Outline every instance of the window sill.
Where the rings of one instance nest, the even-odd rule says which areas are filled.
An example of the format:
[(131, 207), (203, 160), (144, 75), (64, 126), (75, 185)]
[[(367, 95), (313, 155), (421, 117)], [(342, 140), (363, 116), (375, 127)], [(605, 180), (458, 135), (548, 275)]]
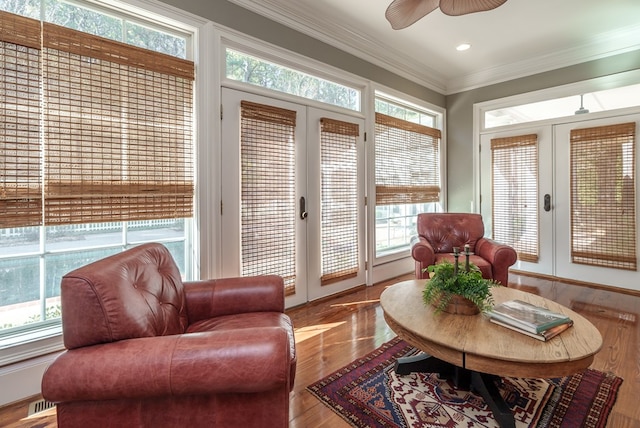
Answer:
[(61, 324), (58, 324), (34, 330), (17, 333), (0, 339), (0, 367), (59, 351), (64, 349)]

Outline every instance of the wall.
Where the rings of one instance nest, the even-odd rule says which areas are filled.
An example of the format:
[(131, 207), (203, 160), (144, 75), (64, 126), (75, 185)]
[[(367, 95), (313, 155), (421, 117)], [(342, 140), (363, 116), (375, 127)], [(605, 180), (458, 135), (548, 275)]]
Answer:
[(445, 96), (408, 80), (384, 69), (313, 38), (247, 10), (225, 0), (161, 0), (162, 2), (207, 19), (219, 24), (280, 47), (316, 60), (397, 90), (442, 107), (445, 105)]
[(560, 69), (455, 94), (447, 96), (447, 101), (446, 105), (448, 126), (447, 131), (448, 211), (470, 212), (473, 198), (473, 185), (474, 180), (473, 163), (473, 104), (525, 93), (630, 71), (640, 69), (640, 51), (636, 51)]

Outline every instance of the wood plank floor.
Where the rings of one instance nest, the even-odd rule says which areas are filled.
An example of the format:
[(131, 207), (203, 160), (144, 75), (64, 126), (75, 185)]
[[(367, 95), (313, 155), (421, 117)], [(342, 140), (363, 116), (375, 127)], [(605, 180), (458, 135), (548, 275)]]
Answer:
[[(312, 428), (321, 427), (332, 428), (349, 427), (347, 423), (305, 390), (306, 386), (327, 375), (377, 347), (395, 336), (385, 323), (378, 299), (384, 288), (400, 280), (413, 278), (410, 275), (370, 287), (362, 287), (351, 293), (306, 305), (288, 311), (295, 325), (298, 356), (298, 366), (295, 386), (291, 396), (291, 428)], [(613, 428), (640, 428), (640, 408), (637, 404), (640, 390), (640, 296), (520, 275), (510, 274), (511, 286), (544, 296), (564, 305), (588, 318), (600, 331), (604, 340), (603, 349), (597, 355), (591, 368), (612, 372), (624, 379), (607, 426)], [(28, 404), (31, 400), (0, 408), (0, 427), (56, 427), (54, 409), (26, 418)]]

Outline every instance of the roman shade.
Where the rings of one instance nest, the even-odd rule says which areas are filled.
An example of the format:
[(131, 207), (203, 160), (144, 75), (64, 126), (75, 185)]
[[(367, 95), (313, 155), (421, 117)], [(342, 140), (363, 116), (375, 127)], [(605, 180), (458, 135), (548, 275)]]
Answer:
[(322, 118), (320, 122), (321, 134), (321, 221), (322, 269), (321, 284), (325, 285), (356, 276), (359, 270), (358, 219), (358, 181), (357, 142), (359, 134), (359, 125), (327, 118)]
[(635, 137), (636, 123), (626, 123), (572, 130), (570, 134), (571, 214), (571, 255), (573, 263), (628, 270), (637, 270), (635, 203)]
[(382, 114), (376, 112), (375, 160), (376, 205), (394, 205), (439, 202), (440, 198), (440, 169), (439, 164), (441, 134), (440, 130)]
[(529, 134), (502, 138), (491, 139), (492, 169), (492, 225), (493, 239), (511, 246), (517, 251), (519, 261), (537, 262), (539, 257), (538, 196), (538, 139), (536, 134)]
[(242, 276), (249, 276), (267, 273), (276, 273), (284, 278), (285, 292), (288, 295), (295, 293), (296, 272), (295, 260), (296, 248), (295, 223), (297, 219), (295, 185), (295, 140), (296, 112), (280, 108), (242, 100), (241, 105), (241, 210)]
[(67, 224), (191, 217), (193, 213), (194, 172), (193, 145), (193, 96), (194, 66), (193, 62), (80, 32), (67, 28), (2, 12), (0, 16), (2, 30), (2, 90), (4, 94), (15, 94), (4, 103), (1, 112), (5, 125), (1, 136), (6, 147), (0, 165), (2, 176), (0, 196), (0, 227)]

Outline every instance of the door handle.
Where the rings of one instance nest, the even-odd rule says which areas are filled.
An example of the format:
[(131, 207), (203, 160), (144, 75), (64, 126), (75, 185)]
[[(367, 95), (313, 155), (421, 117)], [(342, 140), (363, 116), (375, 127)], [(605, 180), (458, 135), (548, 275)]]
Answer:
[(300, 217), (303, 221), (304, 220), (307, 218), (308, 214), (306, 210), (306, 202), (304, 197), (300, 197)]
[(551, 197), (549, 194), (545, 194), (544, 197), (544, 209), (547, 213), (548, 212), (551, 210)]

